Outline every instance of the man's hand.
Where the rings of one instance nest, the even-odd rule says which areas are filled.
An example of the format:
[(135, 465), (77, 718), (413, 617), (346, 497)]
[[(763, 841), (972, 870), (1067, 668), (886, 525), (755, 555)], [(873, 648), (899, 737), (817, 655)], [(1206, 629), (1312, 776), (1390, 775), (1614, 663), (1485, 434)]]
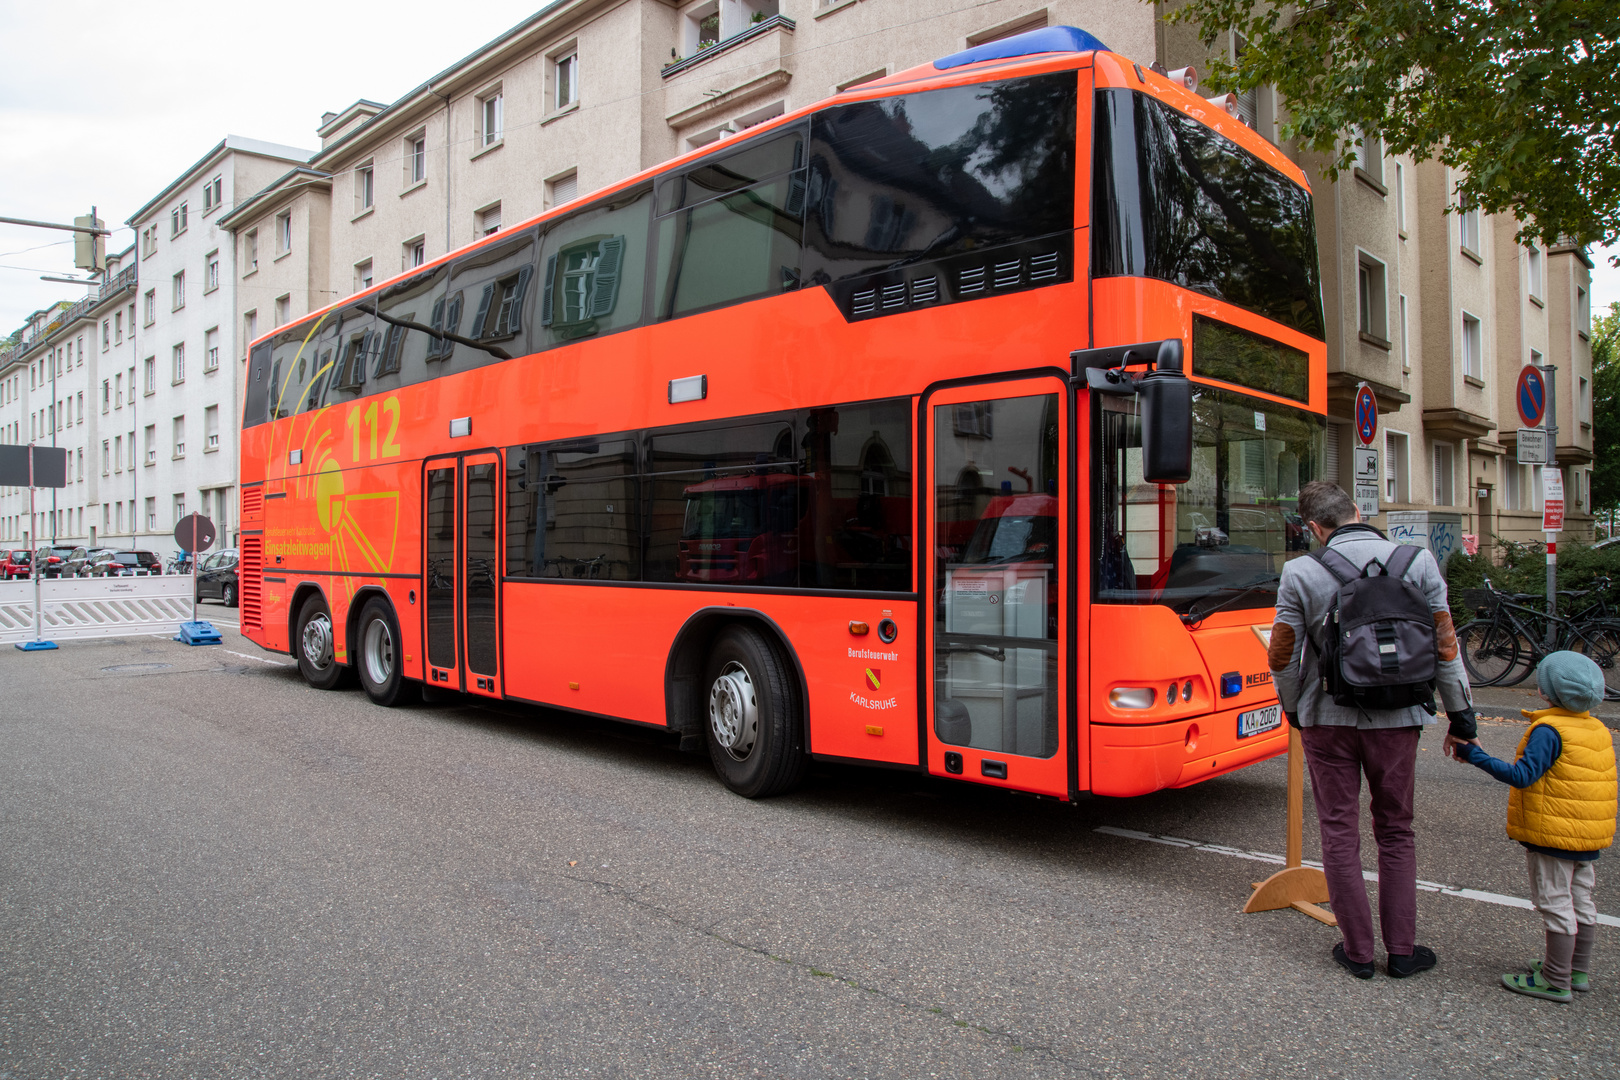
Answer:
[(1459, 756), (1458, 747), (1464, 745), (1470, 745), (1482, 747), (1477, 737), (1470, 739), (1464, 740), (1447, 733), (1443, 740), (1443, 755), (1459, 761), (1466, 761), (1464, 757)]

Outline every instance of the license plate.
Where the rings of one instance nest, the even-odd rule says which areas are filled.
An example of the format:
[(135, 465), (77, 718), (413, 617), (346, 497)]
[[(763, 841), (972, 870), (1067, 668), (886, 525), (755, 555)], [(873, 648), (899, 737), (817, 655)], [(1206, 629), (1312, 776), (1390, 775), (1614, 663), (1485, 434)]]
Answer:
[(1242, 713), (1238, 716), (1237, 727), (1237, 737), (1242, 739), (1273, 730), (1280, 726), (1283, 718), (1280, 704), (1277, 704)]

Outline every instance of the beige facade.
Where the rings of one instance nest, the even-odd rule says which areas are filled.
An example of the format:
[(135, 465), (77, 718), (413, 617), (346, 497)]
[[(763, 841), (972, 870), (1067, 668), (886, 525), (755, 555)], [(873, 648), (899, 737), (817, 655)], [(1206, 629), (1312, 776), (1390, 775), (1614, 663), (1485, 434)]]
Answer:
[[(1189, 28), (1162, 23), (1163, 5), (1017, 0), (566, 0), (551, 5), (388, 106), (362, 101), (321, 119), (322, 148), (298, 177), (287, 176), (235, 210), (228, 220), (240, 253), (249, 236), (267, 236), (288, 209), (310, 236), (283, 267), (258, 272), (294, 297), (289, 318), (578, 196), (854, 85), (994, 39), (1049, 25), (1078, 25), (1140, 64), (1207, 67), (1209, 51)], [(1362, 144), (1360, 167), (1329, 184), (1317, 159), (1290, 151), (1313, 178), (1328, 332), (1331, 467), (1348, 487), (1352, 468), (1351, 400), (1360, 381), (1373, 386), (1382, 411), (1379, 524), (1391, 524), (1390, 512), (1427, 514), (1488, 546), (1494, 537), (1526, 540), (1539, 532), (1541, 499), (1535, 473), (1513, 461), (1518, 424), (1512, 392), (1520, 367), (1534, 359), (1558, 365), (1559, 462), (1564, 465), (1571, 531), (1589, 536), (1590, 388), (1589, 257), (1569, 248), (1530, 251), (1514, 242), (1512, 221), (1455, 212), (1455, 175), (1438, 162), (1386, 156), (1376, 140)], [(1274, 142), (1283, 106), (1264, 88), (1237, 100), (1236, 110)], [(1231, 55), (1229, 38), (1212, 46)]]

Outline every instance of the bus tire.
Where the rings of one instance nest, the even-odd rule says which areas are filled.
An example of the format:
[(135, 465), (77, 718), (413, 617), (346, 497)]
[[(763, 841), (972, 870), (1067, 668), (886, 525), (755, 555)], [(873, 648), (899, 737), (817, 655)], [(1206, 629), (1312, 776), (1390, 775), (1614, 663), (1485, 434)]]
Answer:
[(355, 660), (360, 683), (369, 699), (380, 706), (392, 707), (403, 702), (406, 686), (402, 665), (401, 638), (397, 621), (390, 604), (380, 597), (374, 596), (366, 602), (359, 619)]
[(711, 649), (704, 680), (704, 697), (701, 708), (711, 760), (721, 780), (730, 790), (749, 798), (762, 798), (786, 792), (801, 782), (806, 766), (802, 718), (790, 665), (777, 646), (751, 627), (735, 625), (721, 631)]
[(317, 593), (312, 593), (303, 603), (297, 620), (293, 643), (300, 673), (311, 687), (323, 690), (335, 689), (342, 680), (346, 667), (335, 660), (335, 632), (329, 609), (324, 599)]

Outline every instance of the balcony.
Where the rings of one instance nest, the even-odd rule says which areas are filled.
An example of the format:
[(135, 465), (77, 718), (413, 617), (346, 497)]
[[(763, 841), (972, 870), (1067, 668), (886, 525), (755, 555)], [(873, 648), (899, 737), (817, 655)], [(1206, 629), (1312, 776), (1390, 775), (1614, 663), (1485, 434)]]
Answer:
[(796, 23), (779, 14), (752, 25), (745, 30), (665, 67), (662, 74), (666, 91), (666, 120), (673, 129), (686, 129), (722, 115), (740, 102), (782, 90), (791, 79), (792, 39)]

